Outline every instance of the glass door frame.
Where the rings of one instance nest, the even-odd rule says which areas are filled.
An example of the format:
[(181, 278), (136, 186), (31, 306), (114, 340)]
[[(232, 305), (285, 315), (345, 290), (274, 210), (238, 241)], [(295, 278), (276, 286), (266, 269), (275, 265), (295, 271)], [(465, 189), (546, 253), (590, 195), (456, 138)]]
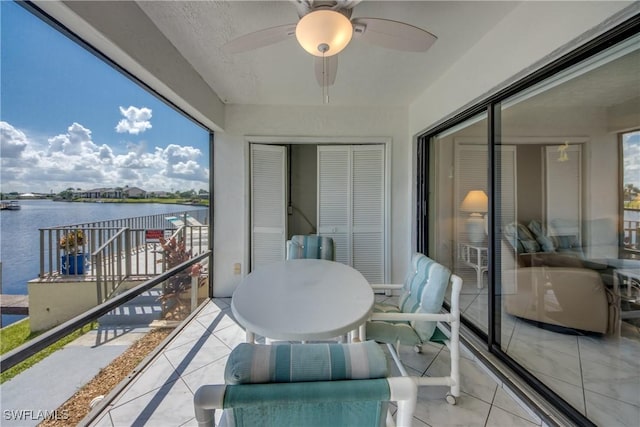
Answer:
[[(577, 64), (635, 35), (640, 33), (640, 14), (632, 17), (621, 24), (504, 88), (449, 118), (418, 136), (415, 153), (417, 161), (416, 165), (416, 244), (417, 250), (429, 256), (429, 173), (429, 158), (430, 146), (437, 135), (479, 114), (487, 113), (488, 155), (488, 230), (494, 230), (496, 218), (496, 210), (500, 205), (500, 201), (496, 199), (496, 184), (498, 173), (495, 166), (499, 164), (499, 148), (501, 144), (501, 118), (502, 102), (536, 84), (540, 83), (556, 74)], [(520, 376), (529, 385), (547, 401), (553, 405), (565, 416), (579, 425), (596, 426), (592, 422), (502, 350), (501, 345), (501, 290), (496, 278), (496, 272), (500, 271), (500, 262), (496, 249), (496, 234), (491, 231), (488, 240), (488, 333), (484, 332), (466, 318), (462, 317), (462, 323), (484, 342), (487, 350)], [(526, 395), (520, 394), (524, 401), (529, 401)], [(502, 378), (506, 382), (510, 381), (506, 378)]]

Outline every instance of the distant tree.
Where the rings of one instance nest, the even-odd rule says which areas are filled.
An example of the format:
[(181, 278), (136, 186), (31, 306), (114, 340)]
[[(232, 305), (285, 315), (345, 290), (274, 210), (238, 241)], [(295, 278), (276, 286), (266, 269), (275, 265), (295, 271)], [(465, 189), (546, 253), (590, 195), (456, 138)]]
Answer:
[(69, 188), (69, 189), (63, 191), (58, 194), (58, 195), (61, 199), (68, 200), (72, 200), (73, 198), (73, 188)]
[(639, 193), (640, 195), (640, 189), (633, 184), (632, 183), (628, 183), (624, 185), (623, 190), (623, 196), (624, 200), (633, 200)]

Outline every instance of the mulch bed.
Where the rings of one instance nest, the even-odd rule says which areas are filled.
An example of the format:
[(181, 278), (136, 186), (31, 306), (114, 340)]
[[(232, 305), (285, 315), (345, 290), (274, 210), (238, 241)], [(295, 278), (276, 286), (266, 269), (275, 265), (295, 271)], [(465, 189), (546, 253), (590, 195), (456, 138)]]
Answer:
[(101, 395), (105, 396), (132, 372), (145, 357), (152, 351), (171, 333), (172, 329), (154, 329), (138, 340), (107, 366), (100, 371), (95, 377), (78, 391), (61, 406), (57, 410), (57, 414), (64, 414), (63, 418), (59, 416), (57, 420), (49, 419), (42, 422), (38, 426), (64, 426), (77, 425), (90, 411), (90, 402), (95, 398)]

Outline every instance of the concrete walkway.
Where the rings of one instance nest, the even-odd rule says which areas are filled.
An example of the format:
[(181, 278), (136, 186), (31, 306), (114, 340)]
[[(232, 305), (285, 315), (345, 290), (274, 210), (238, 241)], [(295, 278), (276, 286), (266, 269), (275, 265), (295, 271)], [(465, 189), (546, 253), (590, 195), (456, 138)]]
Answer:
[(0, 403), (1, 414), (0, 425), (26, 427), (35, 426), (48, 417), (66, 418), (64, 413), (53, 412), (88, 382), (113, 360), (121, 354), (132, 344), (148, 332), (148, 327), (129, 328), (102, 326), (85, 334), (0, 386)]

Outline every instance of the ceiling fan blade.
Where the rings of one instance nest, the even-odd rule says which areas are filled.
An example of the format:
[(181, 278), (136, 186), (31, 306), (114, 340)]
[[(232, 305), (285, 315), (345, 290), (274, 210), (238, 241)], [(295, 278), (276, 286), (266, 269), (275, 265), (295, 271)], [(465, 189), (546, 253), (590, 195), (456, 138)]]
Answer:
[(226, 53), (231, 54), (239, 53), (267, 46), (282, 41), (295, 34), (296, 24), (294, 23), (265, 29), (247, 34), (234, 39), (225, 44), (222, 48)]
[(318, 83), (321, 87), (334, 85), (337, 73), (338, 59), (338, 55), (333, 55), (328, 57), (314, 57), (315, 59), (314, 66), (316, 79)]
[(372, 44), (392, 49), (415, 52), (422, 52), (427, 50), (437, 40), (436, 36), (420, 28), (404, 23), (390, 20), (373, 18), (356, 18), (351, 20), (354, 27), (354, 36), (366, 41)]

